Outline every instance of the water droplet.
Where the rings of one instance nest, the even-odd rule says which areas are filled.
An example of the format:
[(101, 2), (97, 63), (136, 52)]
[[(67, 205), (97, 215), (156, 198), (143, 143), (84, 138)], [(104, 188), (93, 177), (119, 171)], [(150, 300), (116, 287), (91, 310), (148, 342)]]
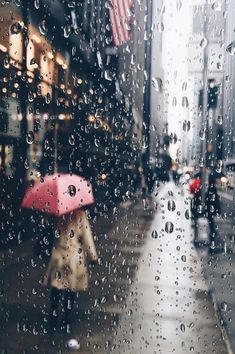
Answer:
[(24, 163), (24, 165), (25, 169), (29, 169), (29, 163), (27, 158)]
[(40, 1), (38, 0), (34, 0), (34, 7), (37, 9), (41, 8), (40, 7)]
[(105, 8), (110, 9), (110, 10), (114, 8), (113, 7), (112, 0), (107, 0), (105, 3)]
[(185, 218), (188, 220), (190, 217), (190, 213), (188, 209), (185, 211)]
[(32, 91), (29, 91), (28, 94), (28, 100), (29, 102), (33, 102), (34, 101), (34, 97)]
[(47, 34), (48, 30), (46, 22), (46, 20), (42, 20), (39, 25), (39, 29), (40, 33), (44, 36)]
[(73, 146), (75, 145), (75, 138), (74, 134), (71, 134), (69, 137), (69, 144)]
[(199, 132), (199, 136), (201, 140), (205, 140), (206, 134), (206, 130), (205, 129), (201, 129)]
[(100, 147), (101, 144), (99, 139), (96, 139), (95, 138), (94, 143), (97, 148)]
[(69, 36), (70, 36), (72, 32), (71, 28), (72, 27), (68, 24), (64, 26), (64, 36), (65, 38), (69, 38)]
[(223, 161), (222, 160), (218, 160), (216, 164), (216, 171), (217, 173), (221, 173), (222, 171), (223, 165)]
[(227, 311), (228, 307), (227, 303), (226, 302), (222, 302), (221, 305), (221, 310), (223, 311)]
[(177, 98), (174, 96), (172, 100), (172, 105), (173, 107), (177, 106)]
[(177, 0), (176, 3), (176, 7), (177, 11), (181, 11), (180, 10), (182, 7), (182, 1), (181, 0)]
[(34, 58), (33, 57), (30, 61), (30, 65), (35, 65), (36, 63), (36, 59)]
[(74, 197), (76, 194), (76, 187), (73, 185), (69, 185), (68, 188), (68, 194), (72, 197)]
[(158, 236), (158, 234), (156, 230), (153, 230), (152, 233), (152, 238), (156, 239)]
[(176, 209), (176, 205), (174, 200), (169, 200), (167, 206), (169, 211), (174, 211)]
[(165, 223), (165, 231), (168, 233), (172, 233), (174, 230), (174, 224), (171, 222), (169, 221)]
[(34, 140), (34, 133), (32, 131), (28, 131), (30, 132), (27, 132), (26, 137), (26, 141), (29, 145), (33, 144)]
[(157, 92), (161, 92), (162, 86), (162, 81), (161, 79), (156, 77), (157, 78), (152, 78), (152, 84), (154, 88)]
[(235, 55), (235, 41), (231, 42), (226, 48), (226, 52), (230, 54), (231, 55)]
[(100, 51), (97, 51), (97, 56), (98, 64), (101, 69), (103, 68), (103, 63)]
[(208, 43), (208, 41), (206, 38), (202, 38), (200, 42), (200, 46), (203, 50), (207, 45)]
[(184, 262), (186, 262), (186, 256), (184, 255), (182, 255), (181, 260)]
[(13, 23), (11, 26), (10, 30), (12, 34), (19, 34), (21, 32), (22, 28), (23, 27), (19, 24), (21, 23), (15, 22), (17, 23)]
[(157, 25), (157, 29), (161, 34), (164, 30), (164, 24), (161, 22), (160, 21)]
[(49, 142), (48, 139), (45, 139), (44, 146), (45, 150), (49, 150), (50, 148)]
[(222, 5), (221, 1), (217, 1), (213, 3), (212, 6), (211, 6), (214, 11), (221, 11), (222, 9)]
[(177, 135), (175, 133), (171, 133), (170, 136), (170, 143), (176, 144), (178, 139)]
[(45, 100), (46, 104), (50, 104), (51, 100), (51, 96), (50, 93), (47, 93), (45, 97)]
[(182, 99), (182, 107), (187, 108), (189, 107), (189, 104), (187, 96), (183, 96)]
[(222, 116), (218, 116), (217, 121), (218, 124), (221, 125), (223, 124), (223, 117)]
[(186, 325), (182, 324), (180, 326), (181, 331), (184, 333), (185, 331), (185, 326)]

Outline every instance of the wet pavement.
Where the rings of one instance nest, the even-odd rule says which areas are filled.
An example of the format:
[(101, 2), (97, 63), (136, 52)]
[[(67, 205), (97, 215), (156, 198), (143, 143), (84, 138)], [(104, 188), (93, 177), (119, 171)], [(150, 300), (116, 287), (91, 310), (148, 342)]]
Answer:
[(202, 248), (198, 250), (199, 254), (203, 259), (204, 267), (204, 271), (208, 286), (212, 295), (214, 301), (216, 305), (222, 327), (224, 328), (228, 337), (229, 348), (231, 352), (235, 353), (235, 303), (234, 289), (235, 279), (234, 271), (235, 257), (235, 251), (234, 208), (234, 190), (223, 191), (225, 190), (219, 192), (221, 200), (222, 217), (216, 219), (217, 234), (217, 238), (215, 243), (216, 247), (213, 253), (209, 254), (207, 248)]
[(73, 329), (70, 335), (59, 329), (56, 333), (49, 333), (47, 322), (49, 291), (40, 284), (40, 280), (45, 271), (46, 263), (32, 255), (32, 240), (27, 242), (6, 252), (0, 254), (3, 265), (1, 269), (1, 288), (0, 348), (2, 353), (70, 353), (65, 348), (66, 341), (70, 338), (77, 338), (81, 346), (79, 353), (126, 353), (130, 354), (167, 353), (215, 353), (221, 354), (228, 353), (203, 274), (203, 261), (193, 246), (193, 235), (188, 210), (190, 205), (188, 194), (170, 183), (159, 188), (157, 197), (144, 203), (141, 199), (135, 202), (128, 201), (121, 206), (110, 210), (108, 214), (99, 217), (92, 223), (100, 259), (99, 265), (91, 268), (90, 291), (78, 295), (73, 316)]
[[(208, 288), (202, 274), (202, 264), (193, 245), (193, 234), (189, 217), (188, 219), (189, 197), (183, 197), (181, 191), (172, 184), (168, 184), (160, 192), (158, 196), (159, 209), (152, 223), (139, 270), (132, 288), (125, 313), (120, 322), (118, 332), (114, 342), (116, 346), (114, 353), (182, 353), (227, 353), (227, 349), (222, 337), (213, 306), (208, 293)], [(156, 229), (159, 235), (154, 235)], [(175, 208), (171, 206), (175, 204)]]

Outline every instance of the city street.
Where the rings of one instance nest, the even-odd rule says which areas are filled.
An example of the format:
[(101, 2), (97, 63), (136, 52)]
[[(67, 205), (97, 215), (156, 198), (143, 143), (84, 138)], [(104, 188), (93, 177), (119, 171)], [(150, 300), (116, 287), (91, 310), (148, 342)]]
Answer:
[(165, 354), (176, 353), (235, 354), (235, 69), (235, 0), (0, 0), (0, 71), (0, 354), (63, 354), (75, 352), (83, 354)]
[(33, 241), (29, 240), (22, 245), (1, 253), (1, 260), (4, 265), (1, 270), (1, 329), (0, 340), (2, 353), (66, 353), (65, 344), (69, 338), (77, 338), (81, 346), (80, 353), (145, 353), (186, 353), (190, 352), (223, 354), (228, 352), (211, 299), (208, 293), (209, 288), (204, 279), (202, 262), (193, 245), (193, 235), (190, 220), (187, 216), (189, 205), (189, 197), (186, 190), (176, 187), (172, 182), (157, 188), (152, 198), (144, 201), (140, 198), (135, 202), (127, 201), (117, 208), (109, 211), (106, 216), (100, 217), (92, 224), (101, 264), (91, 269), (90, 291), (79, 295), (73, 315), (73, 327), (71, 335), (59, 330), (55, 333), (48, 333), (47, 317), (49, 292), (38, 283), (44, 272), (44, 264), (32, 255)]

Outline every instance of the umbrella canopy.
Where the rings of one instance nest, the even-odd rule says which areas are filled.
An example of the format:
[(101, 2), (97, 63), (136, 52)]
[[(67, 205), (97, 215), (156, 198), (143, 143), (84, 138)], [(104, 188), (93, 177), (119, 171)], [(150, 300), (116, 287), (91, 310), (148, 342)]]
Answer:
[(82, 177), (77, 175), (61, 174), (57, 173), (52, 175), (44, 177), (42, 181), (37, 181), (33, 186), (28, 188), (23, 199), (21, 206), (25, 208), (32, 208), (36, 210), (40, 210), (53, 215), (60, 216), (87, 205), (94, 203), (94, 199), (91, 184)]

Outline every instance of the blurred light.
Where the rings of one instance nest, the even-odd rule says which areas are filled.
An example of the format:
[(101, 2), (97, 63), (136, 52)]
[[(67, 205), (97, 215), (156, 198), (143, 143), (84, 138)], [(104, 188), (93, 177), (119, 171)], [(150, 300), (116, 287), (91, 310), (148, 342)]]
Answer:
[(40, 37), (36, 36), (38, 35), (33, 34), (32, 37), (32, 38), (38, 45), (41, 41)]
[(44, 120), (48, 120), (49, 117), (48, 113), (44, 113), (43, 116), (42, 116)]
[(101, 176), (101, 179), (104, 180), (107, 178), (107, 175), (103, 173)]
[(83, 82), (84, 81), (80, 78), (78, 78), (77, 81), (78, 84), (82, 84)]
[(96, 118), (95, 117), (94, 115), (89, 115), (88, 117), (88, 121), (92, 123), (93, 122), (94, 122)]
[(47, 55), (48, 58), (52, 60), (54, 57), (53, 53), (52, 52), (48, 52)]
[(3, 89), (2, 87), (2, 92), (5, 93), (7, 93), (7, 88), (5, 86)]
[(63, 62), (62, 67), (65, 71), (68, 67), (69, 66), (65, 63), (64, 64)]
[(22, 76), (22, 72), (21, 71), (17, 71), (17, 76)]
[(190, 178), (190, 174), (186, 173), (185, 175), (185, 179), (188, 181)]
[(65, 120), (66, 117), (65, 114), (59, 114), (58, 119), (61, 120)]
[(0, 44), (0, 50), (5, 53), (7, 52), (7, 49), (4, 45)]
[(72, 90), (70, 89), (68, 89), (67, 92), (67, 94), (71, 95), (72, 94)]
[(65, 85), (63, 84), (61, 84), (60, 87), (63, 91), (65, 89)]
[(18, 88), (19, 86), (19, 84), (18, 83), (14, 83), (14, 88)]
[(221, 176), (221, 183), (222, 183), (226, 184), (228, 181), (228, 179), (227, 178), (223, 176), (222, 178)]
[(17, 95), (14, 91), (12, 94), (13, 99), (14, 97), (15, 99)]

